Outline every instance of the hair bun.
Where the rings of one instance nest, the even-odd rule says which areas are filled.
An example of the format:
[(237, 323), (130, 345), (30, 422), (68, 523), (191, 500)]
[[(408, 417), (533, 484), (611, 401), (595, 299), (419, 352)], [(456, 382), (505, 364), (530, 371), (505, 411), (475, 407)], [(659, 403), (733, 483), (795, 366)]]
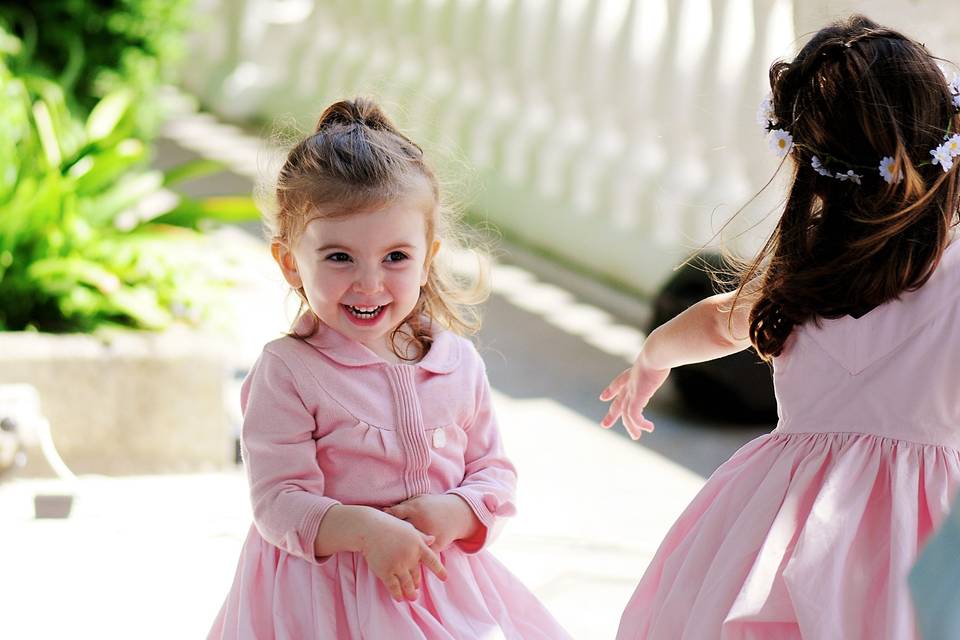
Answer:
[(396, 129), (388, 117), (375, 102), (366, 98), (355, 98), (351, 100), (343, 100), (330, 105), (321, 115), (314, 130), (316, 134), (338, 126), (360, 126), (375, 130), (381, 130), (396, 133)]

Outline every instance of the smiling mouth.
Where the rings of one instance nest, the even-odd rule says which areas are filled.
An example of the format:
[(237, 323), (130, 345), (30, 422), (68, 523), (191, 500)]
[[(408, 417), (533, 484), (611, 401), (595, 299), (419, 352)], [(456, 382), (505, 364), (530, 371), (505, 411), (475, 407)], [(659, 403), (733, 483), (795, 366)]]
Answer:
[(373, 307), (360, 307), (348, 305), (343, 305), (348, 312), (356, 318), (362, 320), (371, 320), (377, 317), (386, 306), (382, 305)]

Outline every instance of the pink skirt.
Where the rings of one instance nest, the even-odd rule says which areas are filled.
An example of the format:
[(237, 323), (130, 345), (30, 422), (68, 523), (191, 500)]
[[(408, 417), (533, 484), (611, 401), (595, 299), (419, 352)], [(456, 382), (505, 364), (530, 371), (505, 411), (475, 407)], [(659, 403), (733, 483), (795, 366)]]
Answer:
[(907, 581), (908, 573), (923, 542), (947, 516), (951, 496), (960, 484), (960, 452), (948, 447), (912, 443), (866, 434), (844, 433), (773, 433), (750, 442), (716, 471), (669, 532), (644, 575), (622, 617), (617, 640), (657, 639), (672, 640), (837, 640), (911, 640), (917, 636)]
[(532, 593), (487, 551), (467, 555), (454, 546), (440, 555), (449, 575), (445, 583), (424, 569), (418, 600), (396, 602), (367, 565), (361, 553), (338, 553), (320, 566), (291, 555), (264, 541), (252, 526), (241, 554), (234, 584), (207, 638), (230, 640), (384, 639), (399, 640), (458, 640), (481, 639), (553, 640), (570, 638)]

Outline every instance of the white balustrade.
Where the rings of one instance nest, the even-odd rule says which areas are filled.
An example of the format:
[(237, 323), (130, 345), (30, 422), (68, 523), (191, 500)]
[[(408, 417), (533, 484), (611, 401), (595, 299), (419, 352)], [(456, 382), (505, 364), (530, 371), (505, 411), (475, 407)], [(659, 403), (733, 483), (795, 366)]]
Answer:
[[(828, 0), (491, 0), (204, 0), (185, 82), (213, 110), (230, 119), (274, 120), (293, 115), (303, 129), (311, 128), (324, 104), (343, 97), (368, 94), (380, 99), (402, 127), (426, 148), (443, 175), (448, 167), (472, 171), (467, 209), (518, 239), (569, 263), (651, 294), (675, 266), (704, 244), (718, 245), (721, 226), (774, 176), (779, 161), (767, 150), (755, 112), (767, 89), (767, 71), (774, 58), (792, 56), (802, 35), (822, 24), (832, 7)], [(732, 220), (721, 239), (725, 246), (745, 252), (755, 249), (774, 223), (784, 176)]]

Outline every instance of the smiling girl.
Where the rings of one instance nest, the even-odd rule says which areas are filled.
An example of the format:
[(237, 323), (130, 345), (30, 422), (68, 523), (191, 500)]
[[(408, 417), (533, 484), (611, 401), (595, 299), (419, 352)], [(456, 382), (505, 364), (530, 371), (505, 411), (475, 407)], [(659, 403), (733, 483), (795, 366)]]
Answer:
[(292, 148), (277, 180), (277, 214), (269, 219), (273, 254), (285, 278), (301, 299), (301, 312), (290, 335), (268, 344), (242, 386), (243, 453), (255, 518), (240, 556), (234, 584), (210, 632), (210, 638), (556, 639), (568, 637), (535, 597), (485, 550), (503, 518), (514, 514), (515, 469), (503, 453), (483, 363), (472, 344), (458, 334), (476, 328), (460, 284), (435, 261), (445, 229), (437, 182), (419, 147), (397, 130), (374, 102), (357, 100), (334, 103), (322, 114), (315, 132)]

